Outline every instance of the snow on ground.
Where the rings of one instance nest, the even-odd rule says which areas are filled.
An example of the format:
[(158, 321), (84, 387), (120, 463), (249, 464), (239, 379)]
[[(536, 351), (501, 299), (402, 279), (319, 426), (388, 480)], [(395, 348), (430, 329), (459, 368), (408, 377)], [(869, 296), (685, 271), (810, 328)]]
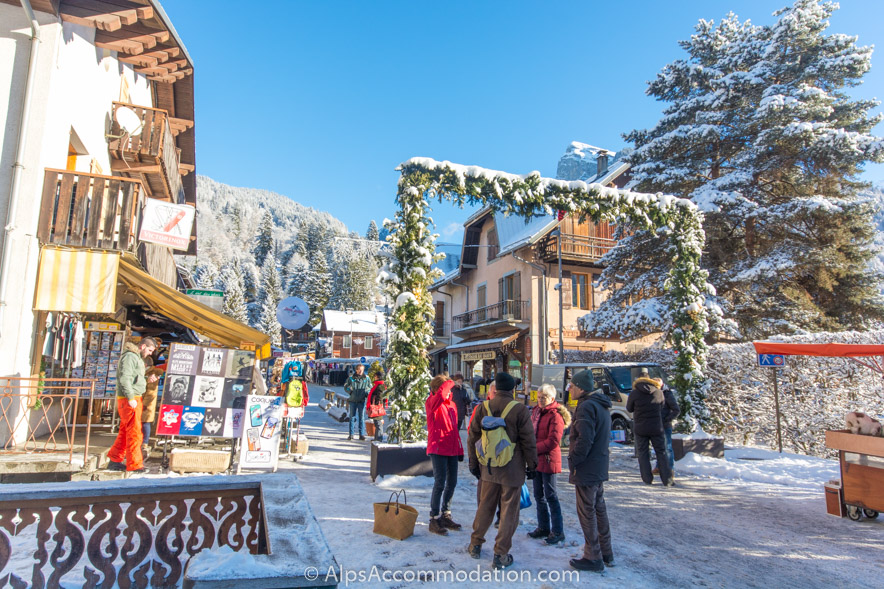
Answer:
[[(519, 587), (582, 587), (589, 583), (602, 587), (859, 587), (876, 586), (884, 576), (884, 520), (855, 522), (826, 515), (822, 483), (839, 476), (837, 462), (748, 448), (727, 451), (724, 461), (690, 455), (676, 464), (677, 486), (671, 489), (641, 483), (632, 447), (612, 446), (611, 479), (605, 487), (617, 566), (599, 575), (585, 572), (573, 577), (567, 560), (582, 555), (583, 540), (576, 515), (573, 489), (564, 473), (559, 476), (559, 494), (562, 502), (567, 542), (553, 548), (526, 536), (536, 525), (534, 506), (523, 511), (513, 545), (514, 566), (507, 570), (510, 577), (480, 577), (489, 574), (495, 528), (489, 530), (481, 561), (465, 554), (476, 506), (476, 483), (462, 462), (452, 506), (453, 518), (465, 527), (444, 537), (429, 535), (427, 527), (432, 480), (428, 477), (385, 477), (372, 483), (369, 476), (370, 442), (346, 441), (347, 423), (338, 423), (311, 403), (301, 426), (310, 441), (310, 453), (296, 463), (281, 458), (280, 468), (295, 470), (342, 570), (341, 586), (402, 587), (417, 585), (404, 576), (442, 570), (439, 583), (425, 582), (426, 586), (449, 585), (443, 574), (453, 574), (456, 585), (472, 587), (506, 579)], [(414, 536), (402, 542), (372, 534), (374, 502), (384, 502), (397, 489), (406, 488), (408, 503), (420, 511)]]

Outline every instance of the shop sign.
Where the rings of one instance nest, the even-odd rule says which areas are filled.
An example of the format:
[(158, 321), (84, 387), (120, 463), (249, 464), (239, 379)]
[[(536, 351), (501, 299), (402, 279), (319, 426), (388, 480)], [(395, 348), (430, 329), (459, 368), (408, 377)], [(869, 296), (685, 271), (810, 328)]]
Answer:
[(139, 234), (139, 240), (181, 250), (188, 250), (191, 239), (192, 229), (195, 216), (195, 208), (191, 205), (186, 205), (170, 203), (155, 199), (148, 199), (143, 211), (141, 227)]
[(496, 356), (496, 351), (484, 351), (482, 352), (474, 352), (462, 353), (462, 360), (465, 361), (494, 360)]
[(121, 324), (112, 322), (85, 321), (84, 330), (89, 331), (121, 331), (122, 328)]
[(184, 294), (217, 311), (221, 312), (222, 310), (224, 299), (224, 292), (220, 290), (206, 289), (186, 289)]

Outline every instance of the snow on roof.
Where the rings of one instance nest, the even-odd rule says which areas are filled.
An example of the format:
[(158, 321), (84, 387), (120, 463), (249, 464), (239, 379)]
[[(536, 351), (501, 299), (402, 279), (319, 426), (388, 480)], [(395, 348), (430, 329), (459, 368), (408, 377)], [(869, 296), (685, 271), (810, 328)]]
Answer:
[(486, 345), (500, 344), (511, 337), (511, 335), (507, 335), (507, 336), (496, 338), (480, 340), (466, 340), (449, 346), (445, 349), (450, 350)]
[(350, 331), (363, 333), (372, 332), (376, 332), (383, 329), (385, 325), (385, 319), (384, 314), (376, 311), (350, 311), (324, 310), (323, 315), (326, 331), (343, 332), (350, 332)]
[(556, 220), (555, 216), (547, 215), (532, 218), (526, 221), (524, 217), (514, 215), (506, 216), (501, 213), (495, 213), (494, 219), (500, 246), (499, 255), (504, 255), (536, 240), (554, 227)]

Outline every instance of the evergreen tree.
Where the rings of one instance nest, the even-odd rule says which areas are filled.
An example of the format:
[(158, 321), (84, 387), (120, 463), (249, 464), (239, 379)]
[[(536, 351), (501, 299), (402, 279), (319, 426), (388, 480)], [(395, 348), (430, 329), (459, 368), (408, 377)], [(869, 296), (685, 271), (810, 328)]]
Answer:
[(276, 317), (276, 313), (279, 303), (284, 297), (280, 277), (273, 260), (269, 259), (262, 270), (262, 277), (259, 322), (259, 329), (264, 333), (271, 336), (271, 342), (276, 345), (281, 344), (281, 327)]
[[(625, 137), (637, 147), (628, 157), (639, 191), (662, 192), (692, 199), (705, 213), (706, 248), (703, 263), (717, 292), (712, 299), (737, 323), (718, 322), (717, 329), (748, 339), (776, 333), (860, 328), (884, 316), (884, 302), (879, 294), (882, 276), (868, 271), (874, 233), (869, 206), (856, 193), (865, 187), (857, 178), (865, 162), (884, 160), (884, 143), (869, 133), (881, 118), (868, 114), (877, 102), (850, 99), (842, 90), (857, 85), (870, 66), (871, 47), (857, 47), (855, 37), (823, 34), (836, 5), (815, 0), (801, 0), (777, 13), (776, 24), (756, 27), (731, 14), (718, 24), (700, 20), (692, 39), (680, 43), (689, 56), (666, 66), (650, 85), (647, 93), (668, 104), (661, 120), (653, 129), (632, 131)], [(661, 235), (637, 232), (604, 258), (603, 288), (629, 283), (605, 302), (591, 323), (598, 332), (614, 332), (617, 322), (624, 335), (671, 329), (652, 313), (667, 292), (659, 280), (661, 265), (667, 256)], [(622, 314), (622, 305), (637, 297), (636, 289), (644, 289), (643, 309)]]
[(306, 302), (310, 309), (310, 325), (315, 326), (321, 321), (323, 311), (328, 305), (332, 290), (332, 280), (325, 254), (319, 253), (310, 259), (311, 263), (305, 277), (301, 284), (300, 297)]
[(253, 251), (257, 267), (264, 267), (266, 259), (274, 252), (274, 225), (273, 218), (270, 212), (266, 211), (263, 216), (260, 226), (256, 244)]
[(208, 289), (215, 289), (218, 281), (220, 272), (217, 266), (210, 260), (203, 260), (198, 263), (194, 270), (194, 278), (199, 288)]
[(238, 259), (234, 258), (232, 262), (221, 271), (220, 280), (223, 286), (225, 296), (222, 308), (223, 313), (244, 324), (248, 324), (249, 316), (245, 292), (245, 287), (243, 275), (240, 263)]
[(377, 225), (375, 221), (371, 220), (365, 236), (367, 240), (374, 241), (379, 241), (379, 230)]

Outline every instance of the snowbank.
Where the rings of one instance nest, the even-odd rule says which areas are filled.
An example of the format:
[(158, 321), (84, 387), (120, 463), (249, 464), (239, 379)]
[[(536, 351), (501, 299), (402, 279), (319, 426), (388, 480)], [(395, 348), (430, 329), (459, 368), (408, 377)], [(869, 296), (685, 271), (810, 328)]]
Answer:
[(815, 457), (786, 453), (780, 454), (770, 450), (754, 447), (739, 447), (725, 450), (725, 459), (719, 459), (689, 453), (675, 464), (677, 472), (706, 477), (761, 483), (818, 491), (822, 485), (832, 479), (840, 479), (840, 467), (837, 461)]

